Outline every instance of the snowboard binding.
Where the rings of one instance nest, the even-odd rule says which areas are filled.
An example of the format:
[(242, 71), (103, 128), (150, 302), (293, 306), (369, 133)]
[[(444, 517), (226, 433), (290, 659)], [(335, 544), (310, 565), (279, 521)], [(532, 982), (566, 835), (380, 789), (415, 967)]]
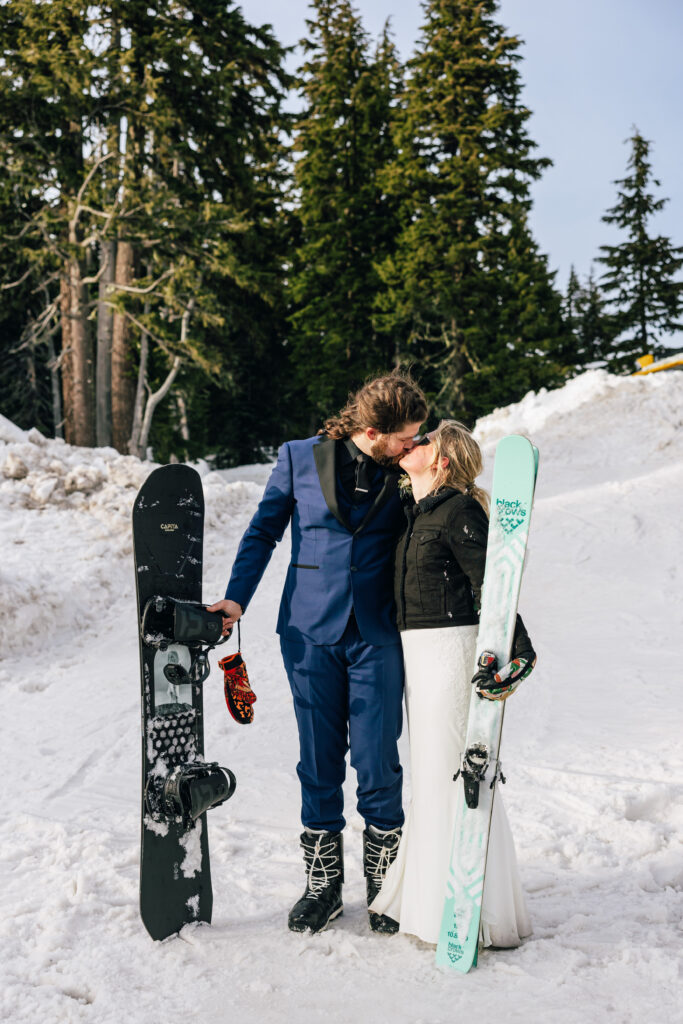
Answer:
[(177, 765), (166, 777), (150, 776), (145, 791), (145, 803), (147, 811), (156, 822), (181, 820), (183, 828), (187, 829), (207, 810), (225, 803), (235, 792), (236, 780), (233, 772), (215, 763), (194, 762)]
[(468, 808), (474, 809), (478, 808), (480, 783), (484, 780), (489, 764), (489, 753), (487, 747), (482, 744), (474, 744), (465, 751), (463, 758), (462, 766), (454, 776), (454, 781), (462, 775), (465, 791), (465, 799)]
[(140, 627), (143, 645), (163, 651), (173, 644), (181, 644), (193, 649), (192, 665), (189, 671), (181, 666), (168, 664), (164, 668), (165, 677), (175, 686), (202, 682), (208, 677), (210, 670), (208, 659), (209, 652), (229, 639), (231, 632), (223, 636), (223, 615), (209, 612), (203, 603), (155, 595), (146, 602), (142, 613)]

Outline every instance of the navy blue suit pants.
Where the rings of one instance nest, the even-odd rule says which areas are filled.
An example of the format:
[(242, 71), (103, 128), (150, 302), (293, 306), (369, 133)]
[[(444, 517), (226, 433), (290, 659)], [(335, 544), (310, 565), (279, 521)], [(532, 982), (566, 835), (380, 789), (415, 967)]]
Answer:
[(403, 825), (402, 794), (402, 775), (397, 746), (402, 726), (403, 658), (400, 643), (377, 647), (363, 642), (353, 614), (340, 641), (332, 645), (315, 645), (281, 638), (281, 649), (293, 696), (300, 741), (300, 759), (297, 769), (302, 791), (302, 823), (306, 827), (337, 832), (344, 828), (342, 787), (346, 771), (346, 754), (350, 749), (350, 761), (357, 774), (357, 807), (366, 824), (390, 830)]

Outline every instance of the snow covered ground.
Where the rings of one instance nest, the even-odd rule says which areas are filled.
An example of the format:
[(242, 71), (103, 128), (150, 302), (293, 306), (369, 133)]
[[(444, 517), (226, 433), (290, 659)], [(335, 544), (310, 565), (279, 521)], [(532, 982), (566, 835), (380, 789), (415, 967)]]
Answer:
[[(552, 1024), (683, 1019), (680, 994), (683, 969), (683, 717), (681, 697), (681, 500), (683, 496), (683, 371), (620, 379), (594, 370), (554, 392), (533, 395), (484, 419), (477, 425), (490, 473), (495, 442), (507, 432), (527, 433), (541, 450), (541, 467), (521, 609), (539, 654), (538, 668), (508, 706), (503, 749), (507, 803), (535, 932), (520, 950), (483, 953), (479, 968), (464, 977), (437, 970), (432, 949), (415, 939), (372, 935), (367, 924), (361, 863), (361, 821), (355, 812), (353, 771), (347, 783), (345, 914), (320, 936), (289, 934), (285, 914), (302, 889), (295, 722), (273, 627), (288, 554), (286, 540), (277, 551), (243, 624), (243, 648), (257, 699), (254, 726), (244, 729), (227, 716), (217, 667), (206, 684), (207, 753), (237, 773), (238, 793), (210, 816), (215, 921), (157, 945), (149, 939), (138, 917), (139, 759), (138, 656), (129, 515), (136, 490), (152, 467), (108, 450), (76, 449), (0, 420), (0, 669), (3, 798), (0, 807), (0, 1020), (15, 1023), (175, 1024), (189, 1020), (266, 1024), (294, 1019), (339, 1024), (360, 1020), (417, 1024), (480, 1020)], [(236, 546), (262, 492), (267, 466), (214, 474), (202, 467), (207, 508), (205, 600), (222, 596)]]

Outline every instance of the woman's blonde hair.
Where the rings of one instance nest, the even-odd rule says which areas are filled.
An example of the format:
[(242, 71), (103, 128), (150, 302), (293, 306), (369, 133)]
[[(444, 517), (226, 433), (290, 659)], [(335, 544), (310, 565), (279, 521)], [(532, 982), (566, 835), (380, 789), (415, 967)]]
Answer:
[[(452, 487), (471, 496), (478, 501), (488, 516), (490, 503), (488, 493), (474, 482), (484, 468), (481, 449), (469, 430), (464, 424), (454, 420), (442, 420), (432, 436), (432, 442), (434, 446), (436, 468), (432, 493), (444, 487)], [(448, 464), (444, 467), (440, 464), (443, 457), (448, 458)]]

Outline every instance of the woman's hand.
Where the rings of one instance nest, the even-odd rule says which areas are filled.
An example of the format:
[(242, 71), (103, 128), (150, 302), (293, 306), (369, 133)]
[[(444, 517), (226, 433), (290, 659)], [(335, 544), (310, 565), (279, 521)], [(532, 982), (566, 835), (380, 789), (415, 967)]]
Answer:
[(523, 680), (530, 674), (536, 663), (536, 655), (529, 643), (529, 649), (520, 653), (501, 669), (497, 670), (497, 658), (489, 652), (482, 652), (478, 662), (479, 668), (472, 680), (480, 697), (491, 700), (504, 700), (512, 694)]
[(225, 599), (207, 607), (208, 612), (220, 612), (223, 617), (223, 624), (222, 635), (227, 636), (231, 633), (233, 626), (242, 615), (243, 611), (242, 607), (236, 602)]

